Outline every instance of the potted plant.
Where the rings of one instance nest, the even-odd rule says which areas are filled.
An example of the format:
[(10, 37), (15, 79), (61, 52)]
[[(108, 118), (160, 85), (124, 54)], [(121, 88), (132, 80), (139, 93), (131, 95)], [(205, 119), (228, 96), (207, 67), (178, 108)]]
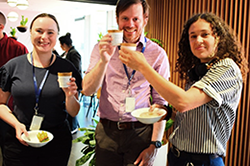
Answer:
[[(80, 158), (76, 160), (75, 166), (81, 166), (87, 162), (89, 161), (89, 166), (96, 166), (95, 148), (96, 144), (95, 137), (95, 129), (98, 122), (96, 119), (93, 119), (96, 125), (91, 126), (86, 128), (79, 128), (79, 131), (83, 131), (84, 132), (83, 136), (81, 136), (77, 138), (72, 141), (74, 143), (82, 142), (85, 146), (81, 149), (81, 153), (83, 153), (83, 156)], [(166, 135), (164, 135), (164, 137), (162, 141), (162, 145), (163, 145), (159, 152), (160, 156), (161, 157), (156, 158), (154, 166), (155, 165), (157, 165), (157, 163), (162, 162), (164, 157), (165, 163), (166, 161), (166, 157), (168, 145), (168, 141), (166, 137)], [(165, 131), (169, 129), (173, 124), (173, 120), (171, 119), (170, 118), (167, 122), (166, 126)]]
[(27, 31), (27, 26), (26, 25), (28, 21), (28, 18), (24, 18), (23, 14), (22, 16), (22, 19), (20, 23), (20, 27), (19, 25), (17, 28), (21, 33), (22, 31), (22, 33)]
[(16, 32), (17, 32), (15, 28), (9, 27), (11, 28), (10, 35), (11, 33), (11, 38), (15, 39), (16, 41), (17, 39), (16, 35), (15, 37)]
[[(89, 165), (90, 166), (95, 166), (95, 148), (96, 144), (95, 137), (95, 131), (96, 125), (95, 127), (94, 125), (87, 128), (79, 128), (80, 131), (84, 131), (84, 135), (77, 138), (73, 140), (73, 143), (81, 142), (85, 145), (86, 145), (81, 151), (83, 154), (83, 156), (77, 160), (75, 166), (80, 166), (84, 164), (88, 161), (90, 160)], [(97, 124), (99, 122), (95, 119), (92, 120)]]

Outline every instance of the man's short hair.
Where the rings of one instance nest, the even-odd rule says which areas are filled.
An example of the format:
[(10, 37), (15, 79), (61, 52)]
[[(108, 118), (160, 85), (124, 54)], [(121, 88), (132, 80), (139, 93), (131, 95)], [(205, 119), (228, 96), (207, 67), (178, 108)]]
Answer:
[(119, 17), (120, 12), (123, 12), (128, 9), (131, 5), (141, 3), (143, 8), (143, 15), (147, 17), (148, 17), (149, 13), (149, 5), (146, 0), (118, 0), (116, 6), (116, 17)]

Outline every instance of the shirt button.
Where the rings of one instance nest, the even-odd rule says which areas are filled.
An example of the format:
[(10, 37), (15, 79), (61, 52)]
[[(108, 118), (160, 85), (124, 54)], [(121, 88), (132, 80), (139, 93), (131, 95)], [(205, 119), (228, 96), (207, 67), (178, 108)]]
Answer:
[(124, 104), (121, 104), (121, 106), (122, 108)]
[(123, 93), (125, 93), (125, 90), (122, 90)]

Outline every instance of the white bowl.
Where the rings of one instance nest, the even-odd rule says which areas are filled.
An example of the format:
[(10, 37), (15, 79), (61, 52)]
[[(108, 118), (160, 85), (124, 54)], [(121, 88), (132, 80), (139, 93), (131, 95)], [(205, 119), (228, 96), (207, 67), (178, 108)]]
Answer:
[(136, 118), (136, 119), (142, 123), (147, 124), (152, 124), (160, 120), (162, 117), (163, 116), (167, 113), (166, 110), (158, 108), (156, 108), (160, 115), (159, 116), (145, 117), (141, 117), (140, 115), (145, 112), (148, 112), (150, 108), (148, 106), (147, 108), (143, 108), (137, 109), (131, 112), (131, 115)]
[[(42, 130), (31, 130), (33, 131), (28, 131), (29, 136), (30, 140), (24, 135), (26, 134), (22, 134), (21, 137), (24, 141), (28, 143), (28, 145), (29, 145), (33, 147), (37, 147), (35, 148), (41, 147), (45, 145), (50, 142), (53, 138), (54, 137), (53, 134), (50, 133), (50, 132)], [(42, 132), (42, 131), (46, 132), (48, 134), (49, 140), (45, 142), (40, 142), (38, 138), (37, 139), (37, 134)]]

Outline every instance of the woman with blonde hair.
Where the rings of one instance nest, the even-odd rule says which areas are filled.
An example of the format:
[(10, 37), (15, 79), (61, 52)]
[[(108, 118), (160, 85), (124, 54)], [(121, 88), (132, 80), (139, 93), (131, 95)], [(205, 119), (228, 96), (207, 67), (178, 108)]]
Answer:
[[(36, 16), (31, 23), (30, 28), (31, 41), (33, 45), (33, 52), (14, 58), (6, 63), (0, 70), (0, 118), (13, 127), (7, 131), (6, 140), (4, 146), (4, 166), (56, 166), (54, 165), (66, 166), (70, 155), (72, 142), (72, 137), (67, 120), (67, 111), (72, 117), (78, 114), (80, 107), (78, 100), (78, 87), (81, 87), (81, 76), (71, 63), (53, 54), (52, 51), (56, 43), (59, 30), (58, 23), (54, 15), (43, 13)], [(21, 137), (22, 133), (28, 136), (28, 129), (33, 130), (33, 117), (41, 117), (41, 114), (43, 118), (40, 129), (52, 133), (54, 137), (49, 143), (42, 147), (38, 148), (30, 147)], [(72, 77), (66, 88), (59, 88), (57, 72), (72, 72)], [(13, 113), (6, 105), (10, 94), (14, 99), (14, 108)]]

